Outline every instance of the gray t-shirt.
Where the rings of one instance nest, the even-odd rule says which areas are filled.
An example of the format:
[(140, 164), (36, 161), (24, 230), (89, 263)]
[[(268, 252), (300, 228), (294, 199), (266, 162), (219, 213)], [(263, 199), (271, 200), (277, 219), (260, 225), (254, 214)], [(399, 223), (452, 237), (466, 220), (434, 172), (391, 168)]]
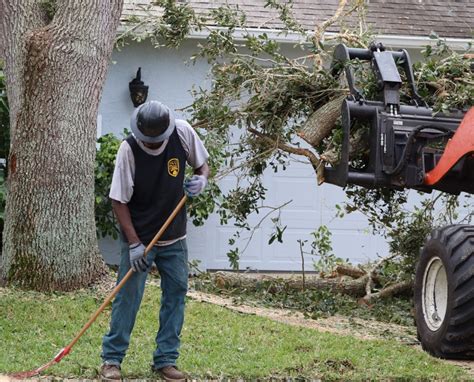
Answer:
[[(133, 194), (135, 169), (135, 162), (132, 150), (128, 143), (125, 139), (121, 144), (117, 153), (115, 166), (109, 196), (110, 198), (120, 202), (126, 204), (130, 201)], [(199, 137), (189, 123), (183, 120), (176, 119), (175, 122), (179, 139), (186, 153), (187, 162), (194, 170), (205, 164), (209, 156), (207, 151)], [(153, 150), (145, 147), (141, 141), (135, 138), (140, 148), (148, 154), (158, 156), (165, 150), (168, 140), (167, 138), (159, 149)], [(184, 238), (183, 237), (168, 241), (158, 241), (157, 246), (166, 246)]]
[[(135, 167), (135, 163), (133, 153), (129, 144), (124, 140), (121, 144), (118, 151), (109, 196), (112, 199), (126, 204), (130, 201), (133, 194)], [(207, 160), (209, 155), (202, 142), (188, 122), (177, 119), (175, 121), (178, 135), (181, 143), (186, 153), (187, 159), (187, 163), (194, 169), (201, 167)], [(136, 139), (139, 146), (142, 149), (148, 154), (153, 155), (160, 155), (165, 149), (169, 139), (165, 140), (159, 149), (154, 150), (146, 148), (140, 140)]]

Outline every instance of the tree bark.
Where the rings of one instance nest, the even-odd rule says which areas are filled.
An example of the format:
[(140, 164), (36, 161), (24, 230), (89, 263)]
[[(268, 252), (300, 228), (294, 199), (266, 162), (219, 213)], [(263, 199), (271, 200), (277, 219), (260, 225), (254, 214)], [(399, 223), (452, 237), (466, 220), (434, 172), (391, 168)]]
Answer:
[(94, 172), (97, 111), (122, 7), (123, 1), (65, 0), (57, 2), (57, 10), (50, 23), (38, 0), (17, 1), (11, 0), (0, 0), (2, 12), (0, 19), (0, 35), (4, 38), (3, 49), (8, 96), (10, 104), (11, 140), (3, 251), (0, 261), (0, 276), (9, 283), (38, 290), (71, 290), (86, 286), (95, 281), (105, 270), (98, 250), (94, 217)]
[(353, 278), (358, 278), (367, 275), (367, 274), (368, 273), (363, 270), (350, 265), (339, 265), (335, 267), (334, 272), (335, 274), (340, 275), (349, 276)]
[(338, 118), (341, 114), (341, 108), (343, 101), (346, 98), (346, 94), (339, 96), (328, 102), (311, 114), (300, 130), (298, 131), (298, 135), (313, 147), (317, 148), (324, 138), (326, 138), (332, 131)]

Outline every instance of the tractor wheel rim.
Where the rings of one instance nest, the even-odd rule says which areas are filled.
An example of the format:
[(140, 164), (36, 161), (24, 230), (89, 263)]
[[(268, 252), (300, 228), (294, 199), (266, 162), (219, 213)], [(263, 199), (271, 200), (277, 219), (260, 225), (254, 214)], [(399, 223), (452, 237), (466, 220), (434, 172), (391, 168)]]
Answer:
[(448, 296), (448, 286), (446, 270), (442, 261), (439, 257), (433, 257), (425, 268), (423, 280), (422, 305), (424, 319), (429, 329), (435, 331), (439, 329), (443, 323), (446, 315)]

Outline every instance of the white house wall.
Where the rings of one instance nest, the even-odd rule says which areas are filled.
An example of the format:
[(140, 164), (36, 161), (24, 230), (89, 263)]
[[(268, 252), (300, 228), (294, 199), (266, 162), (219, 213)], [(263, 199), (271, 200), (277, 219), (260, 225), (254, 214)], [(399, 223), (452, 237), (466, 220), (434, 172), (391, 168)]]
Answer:
[[(269, 191), (264, 204), (276, 206), (292, 200), (290, 204), (281, 211), (282, 224), (287, 226), (282, 243), (267, 244), (272, 231), (272, 223), (268, 218), (255, 233), (251, 242), (242, 257), (240, 263), (242, 269), (249, 268), (257, 270), (296, 271), (301, 269), (301, 260), (298, 239), (311, 241), (310, 233), (322, 224), (328, 225), (332, 233), (332, 246), (336, 256), (356, 262), (362, 262), (387, 254), (389, 248), (382, 237), (370, 235), (366, 218), (360, 214), (351, 214), (342, 219), (335, 218), (335, 205), (343, 203), (346, 199), (343, 191), (337, 187), (330, 185), (317, 186), (311, 166), (295, 161), (286, 171), (275, 174), (269, 171), (265, 175), (265, 185)], [(186, 41), (180, 49), (154, 49), (149, 42), (133, 43), (113, 53), (113, 62), (110, 66), (100, 107), (101, 134), (112, 132), (119, 136), (125, 128), (129, 128), (129, 117), (133, 110), (128, 88), (129, 81), (134, 77), (138, 67), (142, 67), (142, 79), (149, 87), (148, 99), (156, 99), (177, 110), (189, 105), (192, 101), (189, 91), (193, 86), (208, 86), (207, 73), (209, 64), (202, 62), (189, 66), (184, 63), (193, 54), (196, 40)], [(188, 245), (191, 259), (199, 259), (203, 269), (219, 269), (230, 268), (226, 254), (229, 249), (227, 240), (234, 232), (234, 226), (221, 226), (217, 216), (212, 215), (203, 227), (195, 227), (190, 223), (188, 227)], [(118, 244), (111, 240), (102, 240), (101, 247), (107, 262), (118, 263), (119, 255)], [(230, 176), (222, 181), (223, 188), (231, 188), (235, 180)], [(306, 256), (305, 269), (312, 270), (312, 259)], [(263, 214), (250, 217), (252, 222), (257, 223)], [(177, 111), (178, 117), (186, 117), (182, 112)], [(248, 235), (243, 235), (242, 245)]]

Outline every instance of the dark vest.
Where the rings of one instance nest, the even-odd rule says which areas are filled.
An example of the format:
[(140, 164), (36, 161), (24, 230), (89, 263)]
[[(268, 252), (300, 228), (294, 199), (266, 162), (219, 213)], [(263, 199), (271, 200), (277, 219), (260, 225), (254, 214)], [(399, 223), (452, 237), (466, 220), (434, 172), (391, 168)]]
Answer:
[[(160, 155), (154, 156), (148, 154), (139, 147), (133, 136), (125, 138), (132, 150), (135, 162), (134, 190), (131, 199), (128, 204), (133, 225), (142, 243), (146, 245), (152, 240), (163, 224), (175, 208), (184, 195), (183, 185), (186, 159), (186, 153), (180, 141), (176, 128), (170, 137), (165, 149)], [(186, 232), (186, 211), (184, 206), (176, 216), (159, 240), (172, 240), (184, 236)]]

